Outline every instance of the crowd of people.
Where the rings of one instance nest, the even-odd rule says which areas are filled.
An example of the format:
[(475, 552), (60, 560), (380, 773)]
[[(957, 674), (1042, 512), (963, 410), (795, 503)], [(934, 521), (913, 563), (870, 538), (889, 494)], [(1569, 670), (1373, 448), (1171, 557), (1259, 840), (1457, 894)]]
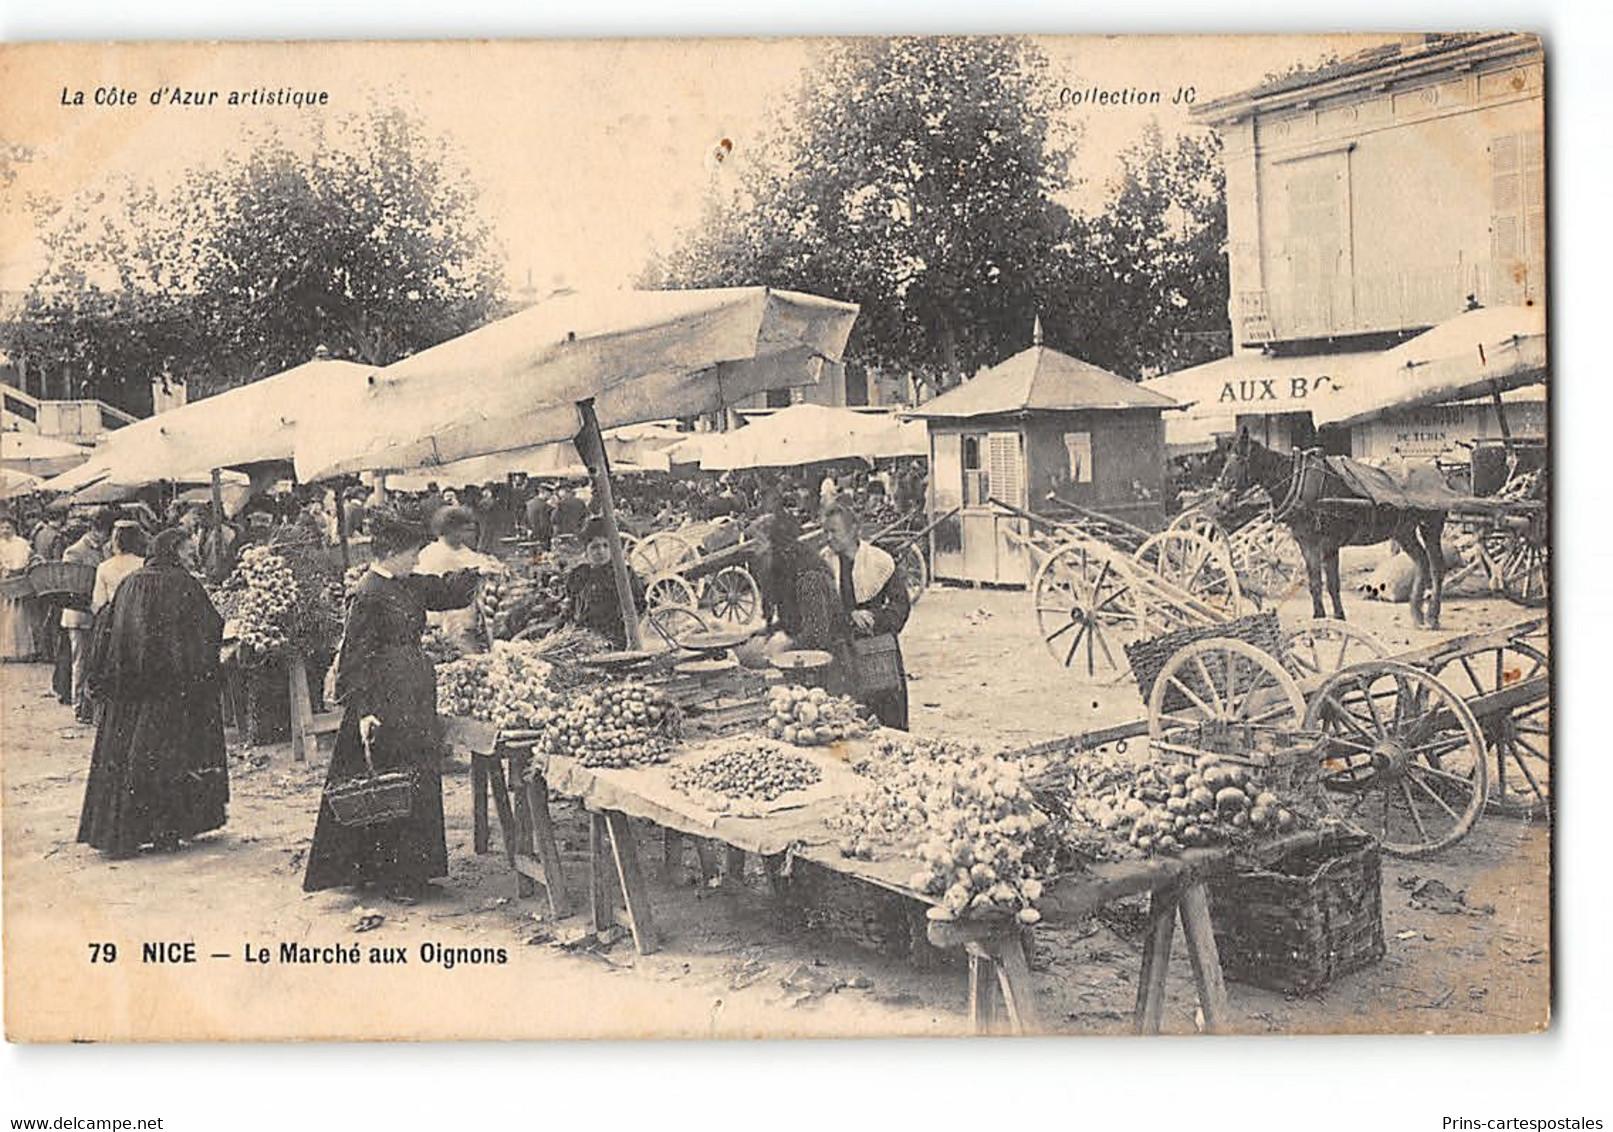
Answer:
[[(545, 550), (572, 539), (564, 610), (544, 631), (568, 622), (590, 629), (622, 648), (626, 639), (607, 527), (588, 499), (568, 484), (495, 484), (382, 499), (369, 489), (283, 492), (253, 499), (237, 518), (221, 520), (207, 504), (159, 507), (150, 498), (121, 505), (0, 513), (0, 576), (17, 577), (39, 562), (64, 562), (94, 568), (89, 593), (67, 597), (0, 596), (0, 654), (9, 660), (53, 660), (53, 693), (96, 731), (77, 839), (114, 858), (172, 849), (225, 824), (230, 784), (220, 701), (224, 625), (207, 587), (228, 577), (245, 548), (291, 530), (326, 541), (363, 540), (370, 564), (351, 592), (334, 684), (343, 713), (304, 879), (305, 889), (371, 885), (408, 900), (447, 872), (435, 675), (421, 640), (429, 622), (454, 632), (467, 629), (480, 578), (505, 572), (497, 552), (516, 540)], [(767, 630), (794, 647), (826, 650), (843, 662), (846, 683), (888, 726), (907, 727), (906, 679), (874, 691), (857, 687), (857, 643), (886, 638), (900, 668), (896, 639), (909, 615), (908, 597), (890, 554), (862, 539), (863, 515), (919, 505), (925, 486), (920, 468), (900, 467), (812, 476), (743, 472), (714, 479), (624, 478), (617, 490), (623, 529), (649, 531), (690, 519), (734, 518), (766, 547), (757, 563)], [(411, 789), (407, 815), (367, 826), (340, 821), (329, 796), (371, 772), (406, 772)], [(820, 522), (828, 543), (816, 555), (800, 540), (804, 524)], [(643, 611), (643, 582), (629, 572), (634, 607)]]

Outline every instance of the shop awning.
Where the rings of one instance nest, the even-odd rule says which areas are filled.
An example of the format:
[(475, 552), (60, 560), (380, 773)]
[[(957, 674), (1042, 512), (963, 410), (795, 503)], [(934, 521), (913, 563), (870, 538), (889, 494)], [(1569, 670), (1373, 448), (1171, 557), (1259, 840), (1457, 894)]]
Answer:
[(889, 414), (861, 413), (851, 409), (801, 404), (787, 407), (727, 433), (703, 434), (675, 450), (674, 458), (684, 462), (696, 458), (703, 469), (722, 470), (764, 467), (795, 467), (826, 461), (860, 458), (870, 460), (903, 456), (922, 456), (928, 452), (927, 429), (921, 421), (904, 422)]
[(1237, 354), (1142, 382), (1144, 387), (1172, 398), (1186, 406), (1186, 411), (1165, 416), (1167, 447), (1177, 453), (1212, 448), (1216, 436), (1235, 433), (1239, 414), (1282, 414), (1312, 411), (1320, 397), (1340, 382), (1347, 382), (1362, 366), (1382, 355), (1374, 353), (1341, 353), (1278, 357), (1253, 352)]
[(1311, 408), (1315, 424), (1348, 426), (1374, 419), (1389, 411), (1466, 400), (1545, 381), (1547, 368), (1545, 312), (1539, 308), (1508, 306), (1467, 311), (1377, 357), (1315, 398)]
[(755, 287), (682, 291), (641, 291), (556, 297), (371, 374), (366, 386), (339, 407), (341, 420), (361, 419), (364, 427), (319, 429), (297, 438), (296, 469), (303, 482), (361, 470), (421, 469), (477, 456), (571, 440), (583, 425), (578, 402), (592, 399), (601, 429), (716, 411), (763, 391), (815, 383), (824, 360), (840, 360), (858, 310), (853, 304), (802, 294)]

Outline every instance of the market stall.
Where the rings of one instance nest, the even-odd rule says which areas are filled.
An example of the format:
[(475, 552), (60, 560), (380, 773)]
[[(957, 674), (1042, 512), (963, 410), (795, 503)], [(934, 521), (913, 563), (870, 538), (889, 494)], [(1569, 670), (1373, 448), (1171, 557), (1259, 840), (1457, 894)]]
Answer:
[[(1158, 1030), (1175, 923), (1182, 922), (1207, 1030), (1223, 1029), (1229, 1018), (1217, 936), (1244, 944), (1247, 927), (1229, 897), (1213, 909), (1209, 890), (1281, 855), (1316, 850), (1340, 836), (1312, 807), (1316, 780), (1295, 772), (1315, 750), (1272, 729), (1261, 738), (1175, 730), (1153, 750), (1143, 741), (1145, 722), (1010, 753), (917, 738), (864, 723), (850, 702), (786, 681), (779, 671), (751, 686), (752, 710), (705, 721), (706, 667), (683, 671), (616, 654), (549, 665), (537, 645), (496, 650), (483, 678), (468, 680), (466, 667), (442, 672), (444, 709), (476, 715), (451, 721), (453, 734), (474, 746), (493, 787), (507, 857), (522, 894), (541, 882), (555, 915), (567, 915), (582, 883), (596, 933), (623, 925), (644, 953), (663, 945), (637, 823), (659, 829), (666, 870), (681, 862), (683, 838), (724, 851), (733, 876), (755, 855), (781, 903), (824, 900), (823, 875), (870, 894), (883, 910), (849, 917), (861, 939), (963, 951), (970, 962), (970, 1011), (984, 1030), (996, 1003), (1013, 1029), (1036, 1029), (1021, 932), (1044, 919), (1075, 920), (1126, 896), (1151, 896), (1149, 941), (1144, 951), (1135, 1024), (1143, 1033)], [(1319, 936), (1283, 970), (1297, 980), (1329, 979), (1382, 957), (1382, 934), (1375, 885), (1350, 927), (1363, 930), (1346, 954)], [(551, 795), (574, 799), (589, 815), (591, 847), (586, 878), (564, 876), (548, 809)], [(832, 909), (813, 908), (819, 922), (833, 921)]]
[(847, 409), (800, 403), (760, 417), (739, 428), (724, 433), (706, 434), (675, 449), (673, 455), (679, 461), (696, 460), (702, 469), (720, 471), (739, 469), (797, 467), (850, 459), (874, 460), (928, 455), (928, 442), (924, 426), (918, 422), (904, 422), (889, 413), (868, 413)]

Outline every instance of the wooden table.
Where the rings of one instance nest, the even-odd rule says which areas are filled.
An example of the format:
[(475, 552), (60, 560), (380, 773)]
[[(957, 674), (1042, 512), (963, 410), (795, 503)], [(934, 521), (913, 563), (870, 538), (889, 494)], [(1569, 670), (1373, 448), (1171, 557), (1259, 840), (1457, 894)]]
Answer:
[[(633, 790), (633, 781), (649, 782), (665, 768), (641, 768), (633, 773), (589, 771), (572, 760), (542, 758), (521, 747), (498, 745), (492, 754), (472, 756), (483, 759), (496, 802), (511, 783), (516, 804), (498, 811), (512, 868), (522, 880), (521, 895), (531, 895), (531, 881), (543, 883), (555, 916), (568, 915), (569, 904), (548, 806), (549, 788), (582, 802), (590, 818), (589, 907), (595, 931), (624, 924), (642, 955), (659, 948), (654, 909), (631, 819), (640, 818), (661, 827), (668, 866), (685, 836), (694, 839), (705, 877), (716, 875), (707, 842), (727, 848), (729, 875), (738, 875), (746, 853), (757, 853), (773, 870), (792, 859), (802, 859), (928, 908), (936, 902), (905, 883), (921, 865), (915, 858), (895, 856), (873, 861), (842, 857), (828, 819), (843, 809), (843, 795), (765, 818), (713, 818), (695, 803), (658, 790), (655, 797)], [(1081, 920), (1122, 898), (1150, 895), (1149, 926), (1141, 963), (1133, 1025), (1138, 1033), (1158, 1033), (1163, 1020), (1167, 971), (1180, 921), (1206, 1032), (1224, 1032), (1230, 1020), (1228, 1000), (1210, 920), (1207, 879), (1232, 867), (1232, 853), (1223, 849), (1193, 849), (1175, 857), (1100, 863), (1050, 884), (1039, 906), (1046, 924)], [(976, 1032), (1039, 1032), (1022, 927), (1016, 921), (994, 922), (930, 922), (928, 936), (933, 946), (963, 950), (969, 963), (969, 1013)]]

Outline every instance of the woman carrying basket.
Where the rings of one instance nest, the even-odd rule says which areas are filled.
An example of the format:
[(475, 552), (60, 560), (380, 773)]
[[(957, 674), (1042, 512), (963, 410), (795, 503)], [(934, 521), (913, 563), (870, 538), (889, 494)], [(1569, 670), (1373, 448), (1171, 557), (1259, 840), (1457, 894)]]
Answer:
[[(345, 709), (326, 783), (303, 884), (305, 892), (340, 886), (376, 885), (399, 898), (417, 898), (448, 871), (440, 768), (442, 748), (436, 711), (436, 684), (433, 664), (420, 645), (428, 611), (464, 608), (474, 600), (479, 573), (472, 569), (433, 577), (413, 573), (427, 536), (422, 526), (392, 514), (377, 511), (369, 517), (374, 561), (352, 600), (337, 666), (336, 694)], [(377, 775), (404, 772), (412, 777), (412, 796), (406, 814), (387, 820), (360, 825), (334, 808), (331, 797), (348, 793), (373, 770)]]

